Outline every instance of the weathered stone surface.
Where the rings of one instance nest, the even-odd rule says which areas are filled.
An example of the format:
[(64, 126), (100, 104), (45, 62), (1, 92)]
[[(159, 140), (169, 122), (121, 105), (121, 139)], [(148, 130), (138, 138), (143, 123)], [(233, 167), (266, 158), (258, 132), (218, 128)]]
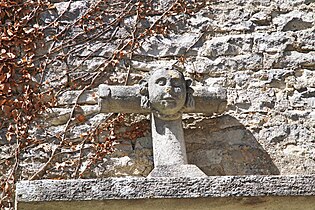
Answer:
[(109, 199), (127, 199), (180, 198), (212, 198), (247, 197), (249, 200), (255, 197), (268, 196), (312, 196), (314, 203), (315, 189), (315, 180), (314, 176), (223, 176), (219, 177), (193, 178), (113, 178), (98, 180), (50, 180), (24, 181), (17, 183), (16, 199), (17, 199), (16, 205), (19, 210), (25, 209), (31, 205), (37, 205), (44, 209), (48, 209), (49, 202), (54, 201), (71, 202), (80, 201), (103, 201)]
[(271, 14), (269, 14), (263, 11), (259, 12), (258, 12), (251, 16), (250, 20), (256, 24), (259, 25), (266, 25), (270, 24), (271, 18)]
[(183, 130), (182, 126), (182, 122), (181, 118), (174, 120), (167, 120), (167, 121), (151, 116), (151, 127), (153, 147), (154, 162), (155, 166), (163, 166), (176, 165), (187, 164), (187, 158), (186, 149)]
[(304, 30), (312, 27), (313, 25), (314, 19), (314, 15), (312, 12), (310, 13), (295, 10), (290, 12), (279, 16), (273, 19), (273, 24), (275, 24), (280, 30), (285, 31), (295, 31)]
[(203, 178), (112, 178), (97, 180), (49, 180), (27, 181), (22, 181), (17, 184), (17, 202), (33, 202), (67, 200), (126, 199), (153, 198), (180, 198), (205, 197), (251, 196), (308, 196), (315, 195), (315, 180), (314, 176), (227, 176), (215, 177)]
[(245, 45), (246, 43), (250, 44), (250, 40), (246, 40), (243, 36), (227, 36), (225, 37), (214, 37), (214, 38), (210, 40), (205, 42), (204, 45), (200, 50), (201, 54), (199, 55), (209, 57), (230, 56), (234, 56), (239, 54), (243, 47), (244, 48), (251, 49)]
[[(48, 111), (48, 121), (50, 124), (50, 125), (54, 126), (66, 124), (70, 117), (70, 114), (72, 110), (71, 108), (52, 108), (52, 109)], [(75, 114), (78, 116), (79, 115), (86, 116), (84, 117), (99, 113), (99, 107), (96, 105), (82, 105), (75, 110)]]
[[(254, 174), (315, 174), (314, 145), (315, 100), (314, 93), (315, 84), (314, 57), (315, 44), (314, 21), (314, 1), (310, 0), (250, 0), (209, 1), (193, 14), (179, 14), (162, 20), (168, 23), (169, 33), (163, 35), (150, 35), (131, 59), (123, 59), (110, 75), (105, 76), (95, 83), (124, 84), (129, 74), (128, 85), (137, 84), (143, 77), (144, 73), (157, 69), (175, 65), (181, 68), (186, 76), (193, 80), (193, 86), (222, 86), (227, 89), (228, 113), (224, 116), (213, 116), (210, 121), (206, 116), (193, 115), (186, 121), (187, 125), (184, 129), (188, 154), (188, 163), (195, 164), (209, 175)], [(124, 36), (131, 36), (127, 30), (119, 29), (110, 44), (105, 42), (110, 38), (112, 31), (90, 41), (73, 46), (69, 59), (55, 61), (48, 66), (43, 74), (44, 87), (52, 88), (70, 85), (67, 73), (73, 78), (85, 75), (94, 75), (97, 69), (114, 51)], [(82, 177), (86, 178), (91, 177), (126, 176), (131, 175), (147, 176), (153, 167), (151, 138), (149, 132), (145, 137), (136, 140), (132, 143), (128, 140), (119, 138), (116, 153), (106, 157)], [(47, 133), (34, 125), (30, 134), (38, 134), (38, 139), (46, 139), (38, 146), (27, 146), (19, 163), (23, 170), (19, 179), (27, 179), (50, 158), (44, 154), (44, 148), (53, 148), (58, 140), (54, 137), (61, 134), (68, 119), (68, 111), (74, 105), (77, 94), (71, 91), (62, 94), (58, 100), (59, 106), (54, 108), (56, 115), (52, 116), (55, 126), (50, 126)], [(42, 21), (48, 24), (57, 18), (71, 1), (72, 2), (64, 16), (60, 17), (62, 21), (57, 29), (49, 29), (45, 31), (47, 46), (39, 49), (41, 55), (45, 55), (52, 45), (61, 46), (62, 42), (52, 40), (52, 36), (62, 31), (67, 25), (71, 26), (95, 1), (91, 0), (72, 1), (50, 0), (56, 7), (43, 12)], [(43, 178), (71, 178), (74, 170), (69, 161), (78, 158), (79, 152), (73, 153), (61, 153), (55, 161), (68, 161), (64, 167), (52, 163), (51, 174)], [(68, 135), (71, 141), (83, 141), (79, 137), (93, 126), (105, 121), (108, 116), (104, 114), (85, 115), (85, 122), (71, 128)], [(7, 169), (5, 162), (14, 158), (12, 151), (15, 147), (16, 141), (7, 142), (5, 135), (6, 129), (1, 129), (0, 134), (0, 152), (1, 172)], [(161, 15), (155, 14), (146, 21), (139, 21), (139, 27), (147, 27)], [(67, 40), (82, 32), (83, 28), (76, 27), (65, 34)], [(135, 21), (135, 16), (129, 16), (121, 21), (121, 26), (130, 27)], [(85, 100), (97, 106), (97, 100), (90, 94)], [(171, 2), (159, 1), (162, 5), (161, 10), (167, 9)], [(84, 157), (90, 157), (91, 152), (84, 150)], [(66, 49), (58, 56), (63, 57), (69, 51)], [(185, 60), (184, 64), (178, 61), (181, 55)], [(105, 20), (113, 20), (113, 17), (104, 16)], [(88, 163), (85, 158), (83, 169)], [(79, 101), (79, 106), (90, 105), (84, 104)], [(130, 62), (130, 75), (127, 70)], [(32, 159), (29, 154), (35, 155)]]
[(280, 32), (275, 32), (270, 34), (266, 33), (258, 33), (254, 35), (254, 41), (255, 45), (253, 47), (254, 50), (258, 52), (263, 52), (272, 53), (283, 52), (288, 46), (293, 44), (295, 39), (293, 34), (289, 32), (282, 32), (278, 31)]
[[(102, 83), (99, 88), (99, 104), (102, 112), (140, 113), (149, 113), (149, 110), (144, 109), (140, 106), (141, 102), (140, 85), (128, 86), (109, 86)], [(206, 113), (210, 114), (217, 113), (221, 113), (225, 110), (226, 104), (226, 91), (221, 87), (207, 87), (195, 86), (197, 87), (192, 87), (194, 91), (193, 96), (195, 100), (195, 107), (192, 109), (188, 108), (184, 108), (182, 112), (187, 112)]]
[(148, 176), (149, 177), (207, 177), (207, 175), (195, 165), (189, 164), (182, 164), (180, 165), (159, 165), (155, 166)]
[[(268, 154), (251, 133), (242, 126), (238, 120), (228, 115), (224, 115), (224, 116), (217, 118), (204, 119), (203, 121), (192, 123), (187, 125), (188, 128), (185, 131), (185, 135), (188, 157), (188, 162), (195, 164), (200, 168), (208, 175), (234, 175), (241, 174), (245, 175), (254, 174), (279, 174), (279, 171)], [(192, 122), (188, 117), (187, 122)]]
[[(177, 35), (173, 36), (171, 39), (163, 36), (157, 36), (151, 37), (142, 44), (141, 48), (137, 51), (135, 53), (136, 55), (149, 56), (160, 58), (174, 56), (178, 56), (186, 54), (187, 51), (193, 46), (195, 42), (197, 42), (200, 35), (199, 33), (185, 33), (187, 34)], [(190, 55), (196, 55), (197, 51), (194, 50), (189, 52)]]
[(58, 105), (60, 106), (65, 105), (69, 105), (77, 103), (80, 104), (85, 104), (96, 105), (98, 102), (98, 94), (97, 90), (89, 90), (82, 93), (81, 92), (83, 91), (71, 91), (65, 92), (61, 95), (59, 96)]

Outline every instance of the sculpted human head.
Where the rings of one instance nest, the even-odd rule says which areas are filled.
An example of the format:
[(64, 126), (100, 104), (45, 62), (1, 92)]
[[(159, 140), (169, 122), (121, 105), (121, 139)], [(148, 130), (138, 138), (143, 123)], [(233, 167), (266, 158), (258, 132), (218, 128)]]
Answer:
[(149, 105), (148, 106), (152, 110), (154, 114), (160, 118), (164, 119), (168, 119), (179, 118), (183, 109), (187, 105), (187, 101), (191, 101), (192, 96), (186, 93), (192, 93), (192, 89), (189, 88), (190, 82), (186, 81), (183, 74), (179, 71), (174, 69), (170, 69), (159, 69), (152, 72), (146, 81), (147, 93), (146, 93)]

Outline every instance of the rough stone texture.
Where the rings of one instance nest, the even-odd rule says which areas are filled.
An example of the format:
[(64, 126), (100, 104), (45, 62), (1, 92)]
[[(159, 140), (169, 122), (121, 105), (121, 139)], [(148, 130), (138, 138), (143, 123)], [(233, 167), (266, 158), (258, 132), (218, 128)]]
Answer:
[[(208, 175), (278, 174), (315, 174), (315, 168), (315, 56), (314, 13), (315, 3), (310, 0), (262, 0), (220, 0), (208, 2), (198, 11), (192, 15), (183, 14), (172, 17), (167, 24), (171, 32), (167, 36), (159, 35), (147, 37), (140, 49), (136, 51), (130, 63), (131, 71), (128, 84), (133, 85), (143, 77), (143, 73), (154, 69), (171, 65), (177, 62), (179, 57), (185, 55), (184, 73), (193, 80), (193, 84), (212, 87), (223, 86), (227, 89), (228, 103), (228, 111), (225, 115), (212, 117), (196, 115), (187, 116), (184, 120), (184, 129), (189, 163), (195, 164)], [(149, 132), (145, 137), (138, 139), (134, 142), (120, 138), (117, 152), (104, 158), (103, 162), (92, 168), (90, 173), (83, 175), (87, 178), (134, 175), (147, 176), (152, 168), (152, 146)], [(48, 66), (43, 79), (53, 87), (67, 82), (66, 68), (74, 69), (82, 63), (71, 75), (82, 75), (91, 72), (111, 54), (117, 43), (116, 39), (110, 44), (106, 45), (103, 40), (108, 39), (108, 33), (90, 42), (78, 45), (71, 55), (68, 63), (59, 60)], [(53, 114), (45, 119), (49, 125), (49, 132), (45, 133), (35, 127), (33, 133), (49, 138), (47, 142), (30, 147), (27, 153), (22, 154), (19, 162), (23, 171), (20, 178), (25, 179), (38, 170), (49, 159), (49, 154), (58, 143), (52, 136), (60, 134), (63, 130), (68, 116), (70, 105), (59, 105), (52, 110)], [(61, 17), (60, 31), (73, 22), (90, 4), (93, 0), (65, 1), (53, 1), (57, 8), (43, 14), (42, 20), (48, 23), (57, 18), (69, 2), (71, 5), (67, 15)], [(63, 149), (64, 155), (58, 157), (58, 162), (49, 168), (51, 174), (45, 178), (61, 177), (66, 178), (73, 177), (73, 160), (79, 157), (79, 152), (74, 152), (69, 149)], [(99, 114), (85, 110), (82, 103), (82, 109), (77, 113), (85, 113), (86, 121), (74, 127), (69, 135), (74, 142), (80, 141), (80, 135), (107, 118), (107, 114)], [(8, 143), (5, 139), (5, 131), (0, 130), (0, 154), (1, 162), (14, 157), (10, 152), (15, 146)], [(124, 83), (127, 75), (118, 67), (114, 73), (108, 77), (118, 84)], [(59, 101), (71, 102), (72, 92), (61, 94)], [(129, 33), (120, 29), (117, 33), (117, 39)], [(161, 10), (169, 5), (171, 1), (163, 1)], [(89, 157), (89, 150), (83, 150), (83, 157)], [(48, 47), (40, 49), (44, 55), (50, 46), (48, 41)], [(80, 32), (70, 31), (69, 36), (74, 36)], [(89, 162), (84, 160), (81, 172)], [(121, 24), (128, 26), (132, 18)], [(91, 57), (86, 57), (90, 52), (94, 52)], [(95, 101), (92, 94), (91, 102)], [(47, 30), (47, 40), (50, 34)]]
[[(18, 183), (16, 195), (17, 201), (17, 207), (21, 210), (33, 205), (41, 206), (44, 209), (49, 209), (50, 201), (62, 201), (67, 208), (67, 202), (72, 201), (75, 205), (75, 201), (94, 201), (97, 206), (100, 201), (111, 199), (151, 199), (147, 202), (153, 202), (154, 198), (219, 198), (226, 198), (221, 202), (227, 202), (234, 196), (234, 201), (232, 207), (238, 206), (238, 202), (235, 202), (235, 197), (242, 197), (254, 205), (271, 196), (276, 200), (278, 196), (309, 196), (311, 203), (314, 203), (315, 189), (315, 176), (222, 176), (220, 177), (194, 178), (111, 178), (99, 180), (53, 180), (23, 181)], [(287, 197), (286, 201), (294, 200), (294, 197)], [(296, 208), (296, 204), (291, 206)], [(66, 209), (61, 206), (60, 209)], [(260, 196), (268, 196), (262, 198)], [(310, 207), (305, 209), (311, 209)]]
[(199, 178), (111, 178), (96, 180), (49, 180), (27, 181), (22, 181), (18, 183), (16, 189), (17, 202), (33, 202), (67, 200), (92, 200), (115, 199), (129, 199), (152, 198), (182, 198), (205, 197), (253, 196), (315, 196), (315, 176), (256, 176), (227, 176)]
[(195, 120), (195, 117), (187, 117), (185, 120), (185, 137), (187, 148), (188, 162), (195, 164), (200, 168), (208, 175), (224, 175), (228, 174), (232, 175), (245, 174), (279, 174), (279, 170), (275, 165), (269, 154), (267, 153), (255, 138), (252, 133), (248, 130), (236, 119), (227, 114), (216, 118), (204, 118), (199, 120)]
[(172, 165), (187, 164), (187, 158), (186, 149), (183, 130), (182, 123), (181, 119), (174, 120), (168, 121), (162, 120), (155, 116), (151, 116), (151, 127), (153, 148), (154, 166)]
[(187, 164), (167, 165), (156, 165), (154, 161), (154, 165), (155, 164), (153, 169), (148, 176), (149, 177), (206, 177), (208, 176), (195, 165), (191, 164)]

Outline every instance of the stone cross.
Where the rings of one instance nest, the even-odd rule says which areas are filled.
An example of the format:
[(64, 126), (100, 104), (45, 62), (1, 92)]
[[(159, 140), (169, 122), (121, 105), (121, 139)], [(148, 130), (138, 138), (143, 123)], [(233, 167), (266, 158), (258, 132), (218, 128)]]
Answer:
[(149, 176), (154, 177), (201, 177), (206, 176), (196, 165), (188, 164), (182, 124), (182, 113), (204, 113), (211, 114), (224, 112), (226, 105), (226, 91), (221, 88), (199, 87), (191, 87), (191, 80), (185, 80), (184, 75), (179, 70), (166, 68), (167, 69), (159, 69), (152, 72), (138, 85), (130, 86), (109, 86), (103, 84), (99, 86), (99, 104), (101, 112), (112, 113), (151, 113), (151, 127), (153, 146), (154, 168)]

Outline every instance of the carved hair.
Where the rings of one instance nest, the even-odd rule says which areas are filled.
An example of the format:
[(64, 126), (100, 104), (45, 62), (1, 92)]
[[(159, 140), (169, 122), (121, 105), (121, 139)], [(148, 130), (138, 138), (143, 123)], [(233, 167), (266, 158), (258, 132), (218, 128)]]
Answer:
[(148, 83), (149, 82), (145, 79), (146, 80), (141, 80), (140, 82), (140, 86), (141, 102), (141, 107), (145, 109), (149, 109), (151, 108), (151, 104), (149, 100)]
[[(145, 109), (151, 109), (151, 104), (149, 99), (148, 84), (149, 79), (158, 69), (149, 73), (144, 79), (140, 81), (140, 85), (141, 103), (141, 107)], [(188, 79), (186, 81), (185, 79), (186, 87), (186, 99), (185, 104), (183, 108), (194, 108), (195, 106), (195, 102), (193, 96), (193, 94), (194, 90), (190, 87), (192, 83), (192, 80)], [(171, 69), (177, 71), (184, 77), (183, 73), (175, 69)], [(168, 68), (164, 69), (167, 70), (171, 70)]]
[(190, 87), (192, 83), (192, 80), (191, 79), (187, 79), (185, 80), (186, 84), (186, 90), (187, 92), (185, 104), (185, 106), (184, 104), (185, 108), (187, 108), (191, 109), (195, 107), (195, 101), (193, 97), (193, 94), (194, 90)]

